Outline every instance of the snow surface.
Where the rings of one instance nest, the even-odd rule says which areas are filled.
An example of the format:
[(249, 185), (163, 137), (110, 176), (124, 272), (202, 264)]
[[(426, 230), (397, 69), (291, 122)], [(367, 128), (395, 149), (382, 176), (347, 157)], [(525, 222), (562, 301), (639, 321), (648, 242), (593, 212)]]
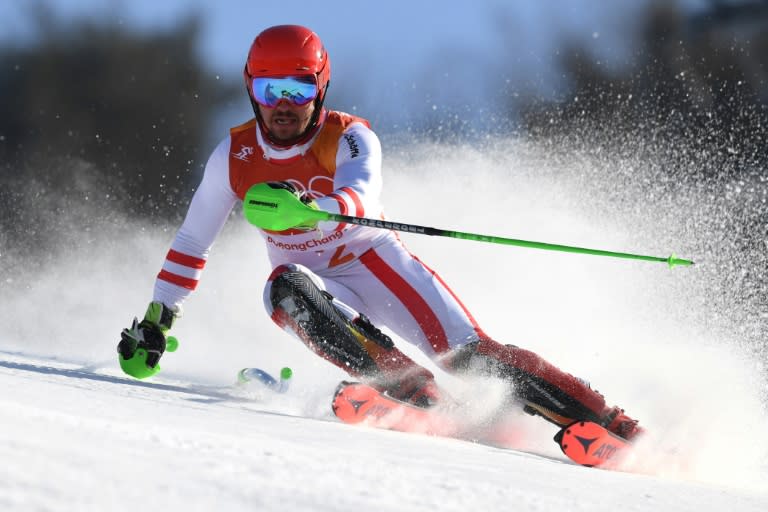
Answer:
[(768, 497), (762, 492), (682, 480), (596, 470), (572, 465), (555, 455), (535, 455), (460, 441), (349, 426), (333, 421), (327, 407), (309, 418), (292, 397), (273, 398), (267, 402), (227, 396), (222, 389), (179, 385), (171, 382), (133, 383), (111, 371), (105, 374), (67, 364), (3, 353), (0, 365), (0, 414), (3, 418), (2, 467), (0, 471), (0, 506), (1, 510), (304, 510), (492, 510), (510, 508), (517, 510), (649, 510), (687, 511), (718, 510), (765, 511)]
[[(739, 342), (738, 325), (728, 326), (729, 312), (709, 310), (705, 289), (706, 254), (685, 253), (679, 248), (697, 248), (696, 232), (675, 247), (657, 243), (669, 226), (649, 216), (642, 227), (601, 205), (599, 192), (582, 178), (592, 164), (578, 159), (552, 163), (543, 152), (518, 143), (502, 143), (493, 151), (419, 145), (388, 153), (384, 199), (390, 219), (444, 228), (591, 247), (664, 254), (677, 248), (681, 256), (702, 260), (701, 267), (668, 269), (663, 265), (551, 253), (403, 234), (404, 243), (444, 277), (492, 337), (537, 351), (556, 364), (588, 380), (663, 440), (664, 451), (643, 448), (645, 463), (642, 474), (601, 471), (568, 463), (551, 440), (555, 428), (538, 419), (520, 415), (518, 425), (526, 440), (525, 451), (506, 450), (466, 441), (376, 430), (337, 423), (330, 410), (330, 399), (343, 373), (308, 352), (303, 345), (273, 326), (261, 306), (261, 291), (269, 269), (256, 233), (235, 217), (214, 248), (200, 286), (174, 331), (182, 343), (178, 352), (164, 356), (161, 375), (147, 383), (121, 376), (114, 351), (120, 329), (144, 310), (173, 231), (150, 231), (126, 220), (118, 240), (113, 229), (83, 234), (75, 227), (47, 270), (5, 280), (0, 292), (0, 510), (340, 510), (437, 510), (734, 511), (768, 510), (768, 450), (764, 373)], [(296, 372), (287, 395), (269, 395), (257, 386), (233, 387), (238, 369), (255, 365), (274, 373), (287, 364)], [(440, 382), (458, 396), (477, 396), (478, 412), (493, 405), (499, 383), (465, 383), (439, 373)]]

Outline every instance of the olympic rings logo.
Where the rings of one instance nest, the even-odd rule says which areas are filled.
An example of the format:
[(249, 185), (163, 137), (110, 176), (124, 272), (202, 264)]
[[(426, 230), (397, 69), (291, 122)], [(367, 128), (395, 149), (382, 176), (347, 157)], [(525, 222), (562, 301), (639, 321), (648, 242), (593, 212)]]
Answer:
[(305, 196), (311, 199), (315, 199), (323, 197), (329, 194), (333, 191), (333, 179), (326, 176), (315, 176), (310, 179), (308, 186), (305, 186), (301, 181), (294, 179), (288, 179), (284, 180), (292, 185), (302, 196), (307, 195)]

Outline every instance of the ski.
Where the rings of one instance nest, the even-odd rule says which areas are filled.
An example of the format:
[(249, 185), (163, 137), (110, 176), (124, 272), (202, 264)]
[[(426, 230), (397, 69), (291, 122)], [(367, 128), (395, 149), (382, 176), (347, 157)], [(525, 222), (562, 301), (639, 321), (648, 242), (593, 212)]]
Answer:
[(342, 421), (351, 424), (358, 424), (362, 423), (368, 426), (404, 432), (422, 433), (435, 436), (458, 437), (464, 432), (461, 423), (452, 418), (444, 411), (434, 408), (427, 409), (403, 402), (388, 396), (368, 385), (360, 383), (351, 383), (344, 381), (337, 388), (332, 404), (333, 413)]
[(262, 384), (269, 390), (279, 393), (286, 393), (289, 388), (291, 379), (293, 372), (290, 367), (283, 367), (280, 372), (279, 379), (274, 377), (267, 372), (259, 368), (253, 367), (242, 368), (238, 373), (238, 384), (245, 385), (251, 382), (257, 382)]
[(627, 440), (613, 434), (597, 423), (586, 421), (579, 421), (566, 426), (555, 436), (555, 440), (559, 445), (564, 454), (570, 459), (578, 464), (591, 467), (598, 467), (604, 469), (616, 469), (625, 463), (632, 450), (632, 444)]
[[(436, 407), (426, 409), (394, 399), (366, 384), (345, 382), (340, 383), (333, 398), (332, 411), (343, 423), (356, 424), (397, 431), (473, 440), (501, 447), (521, 449), (520, 438), (509, 425), (493, 428), (480, 432), (449, 409)], [(570, 424), (558, 432), (555, 439), (563, 452), (570, 460), (580, 465), (605, 469), (620, 469), (625, 466), (632, 452), (632, 443), (615, 435), (596, 423), (585, 421), (578, 421)]]

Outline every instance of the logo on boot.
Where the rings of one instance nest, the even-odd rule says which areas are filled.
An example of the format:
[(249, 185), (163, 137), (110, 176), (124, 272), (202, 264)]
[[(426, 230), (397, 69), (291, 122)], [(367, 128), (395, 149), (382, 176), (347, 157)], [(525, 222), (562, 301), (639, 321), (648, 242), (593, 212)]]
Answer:
[(599, 438), (593, 438), (591, 439), (578, 436), (574, 436), (584, 448), (585, 454), (588, 454), (590, 446)]

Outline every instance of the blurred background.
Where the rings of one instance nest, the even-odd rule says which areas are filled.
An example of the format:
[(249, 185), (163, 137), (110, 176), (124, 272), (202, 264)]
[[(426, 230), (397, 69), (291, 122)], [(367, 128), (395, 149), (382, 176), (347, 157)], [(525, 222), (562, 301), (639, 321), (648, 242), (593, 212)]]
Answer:
[[(368, 117), (382, 138), (422, 137), (439, 141), (475, 140), (494, 135), (538, 138), (558, 147), (564, 138), (593, 153), (607, 146), (651, 155), (661, 142), (685, 140), (680, 157), (695, 162), (680, 179), (707, 179), (722, 172), (747, 178), (748, 171), (764, 168), (768, 94), (768, 0), (618, 0), (608, 5), (591, 0), (549, 0), (537, 2), (482, 1), (460, 6), (431, 1), (346, 4), (297, 0), (286, 9), (258, 1), (144, 0), (0, 0), (0, 206), (3, 222), (0, 241), (3, 253), (45, 247), (57, 237), (56, 223), (71, 200), (91, 202), (107, 216), (118, 211), (147, 218), (148, 222), (178, 223), (211, 149), (234, 126), (251, 115), (240, 75), (249, 44), (260, 30), (277, 23), (305, 23), (321, 35), (332, 57), (333, 72), (328, 106)], [(766, 231), (757, 217), (738, 229)]]
[(621, 218), (631, 247), (676, 248), (705, 264), (685, 292), (708, 307), (696, 309), (706, 325), (713, 311), (727, 311), (726, 329), (739, 328), (739, 337), (764, 358), (768, 313), (766, 282), (768, 228), (767, 143), (768, 109), (768, 0), (572, 0), (443, 2), (431, 1), (346, 2), (297, 0), (285, 5), (258, 1), (148, 0), (0, 0), (0, 293), (8, 299), (35, 286), (29, 276), (57, 265), (63, 254), (112, 252), (125, 258), (124, 239), (138, 230), (158, 233), (156, 269), (185, 211), (209, 154), (230, 128), (252, 117), (241, 77), (243, 63), (253, 36), (268, 26), (283, 23), (303, 23), (318, 32), (330, 52), (333, 72), (327, 106), (367, 117), (385, 144), (385, 167), (404, 161), (425, 163), (418, 144), (444, 144), (466, 159), (465, 144), (497, 164), (511, 154), (498, 143), (517, 140), (513, 157), (554, 182), (573, 183), (583, 191), (578, 207), (596, 219)]

